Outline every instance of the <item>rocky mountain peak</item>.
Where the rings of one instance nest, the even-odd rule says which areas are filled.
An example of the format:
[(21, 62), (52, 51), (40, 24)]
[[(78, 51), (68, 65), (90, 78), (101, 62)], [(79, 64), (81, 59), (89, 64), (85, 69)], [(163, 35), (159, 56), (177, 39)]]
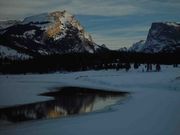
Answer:
[(79, 31), (79, 35), (83, 38), (86, 38), (88, 41), (93, 42), (92, 38), (84, 29), (79, 22), (75, 17), (75, 16), (69, 13), (65, 10), (63, 11), (56, 11), (49, 13), (45, 13), (28, 17), (24, 19), (23, 23), (25, 24), (30, 23), (34, 24), (38, 24), (38, 26), (40, 26), (42, 30), (45, 30), (46, 34), (47, 37), (56, 39), (60, 38), (60, 35), (64, 35), (68, 28), (66, 27), (71, 26), (75, 28)]
[(172, 52), (176, 51), (180, 49), (180, 23), (172, 22), (154, 22), (156, 23), (152, 23), (151, 27), (149, 30), (149, 32), (146, 40), (145, 43), (141, 44), (139, 41), (139, 43), (135, 43), (130, 49), (132, 50), (130, 51), (141, 52), (151, 53), (166, 52)]
[(75, 17), (75, 16), (71, 14), (64, 10), (65, 11), (57, 11), (49, 13), (44, 13), (27, 17), (24, 20), (9, 27), (6, 27), (6, 29), (1, 29), (0, 33), (3, 40), (0, 41), (1, 45), (7, 46), (12, 48), (16, 48), (24, 52), (38, 53), (43, 55), (69, 53), (81, 53), (83, 52), (94, 53), (104, 48), (96, 44), (93, 40), (90, 34), (86, 32), (84, 28), (80, 23)]

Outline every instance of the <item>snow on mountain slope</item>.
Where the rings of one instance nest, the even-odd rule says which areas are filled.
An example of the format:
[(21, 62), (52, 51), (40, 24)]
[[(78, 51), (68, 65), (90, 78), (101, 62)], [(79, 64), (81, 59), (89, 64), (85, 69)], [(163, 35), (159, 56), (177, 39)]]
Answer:
[(0, 21), (0, 29), (4, 29), (14, 25), (20, 23), (20, 21), (14, 20), (11, 20), (7, 21)]
[(0, 57), (3, 58), (7, 58), (13, 60), (23, 60), (27, 59), (32, 58), (32, 57), (26, 54), (20, 53), (18, 52), (14, 49), (4, 46), (0, 45)]
[(138, 42), (133, 44), (129, 49), (129, 51), (141, 52), (143, 49), (145, 42), (146, 41), (142, 40)]
[(34, 23), (39, 23), (49, 21), (53, 21), (53, 17), (49, 16), (48, 13), (43, 13), (41, 14), (40, 14), (28, 17), (25, 18), (22, 23), (26, 24), (29, 23), (33, 22)]
[(152, 53), (165, 52), (172, 52), (179, 51), (180, 49), (180, 23), (170, 22), (158, 22), (156, 23), (152, 23), (152, 25), (150, 29), (146, 40), (144, 44), (140, 45), (139, 43), (135, 43), (129, 50), (131, 51), (140, 52)]
[(166, 22), (164, 23), (170, 26), (179, 27), (180, 23), (180, 22)]

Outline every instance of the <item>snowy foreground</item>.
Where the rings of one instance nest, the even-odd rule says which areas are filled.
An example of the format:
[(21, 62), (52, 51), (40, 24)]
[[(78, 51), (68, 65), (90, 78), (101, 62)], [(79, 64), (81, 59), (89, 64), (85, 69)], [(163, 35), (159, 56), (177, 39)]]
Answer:
[(68, 86), (78, 86), (94, 88), (99, 88), (108, 90), (123, 91), (127, 91), (131, 93), (129, 99), (120, 104), (115, 105), (103, 112), (97, 113), (97, 112), (84, 115), (74, 116), (54, 119), (44, 120), (25, 122), (13, 124), (4, 122), (0, 122), (0, 135), (16, 134), (20, 135), (25, 134), (30, 135), (47, 134), (57, 135), (55, 134), (70, 135), (121, 135), (180, 135), (180, 68), (174, 68), (171, 66), (163, 66), (161, 72), (143, 72), (140, 70), (130, 70), (128, 73), (123, 70), (117, 71), (113, 70), (103, 71), (91, 71), (71, 73), (61, 73), (37, 75), (0, 75), (0, 107), (12, 105), (28, 103), (45, 100), (49, 99), (46, 97), (37, 96), (37, 94), (51, 90), (53, 87)]

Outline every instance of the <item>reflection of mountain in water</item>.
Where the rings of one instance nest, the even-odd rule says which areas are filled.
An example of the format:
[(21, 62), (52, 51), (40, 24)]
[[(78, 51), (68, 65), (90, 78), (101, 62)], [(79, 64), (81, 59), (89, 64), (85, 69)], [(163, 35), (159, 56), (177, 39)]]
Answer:
[(65, 116), (90, 112), (96, 111), (102, 109), (107, 106), (113, 105), (114, 104), (121, 99), (124, 99), (124, 96), (128, 94), (124, 92), (115, 92), (98, 90), (92, 89), (82, 88), (68, 87), (64, 87), (66, 88), (61, 88), (59, 91), (46, 93), (42, 94), (42, 95), (46, 96), (50, 96), (54, 97), (54, 100), (44, 101), (46, 102), (40, 102), (29, 104), (4, 108), (0, 109), (0, 119), (16, 122), (20, 121), (33, 120), (51, 118), (55, 118)]

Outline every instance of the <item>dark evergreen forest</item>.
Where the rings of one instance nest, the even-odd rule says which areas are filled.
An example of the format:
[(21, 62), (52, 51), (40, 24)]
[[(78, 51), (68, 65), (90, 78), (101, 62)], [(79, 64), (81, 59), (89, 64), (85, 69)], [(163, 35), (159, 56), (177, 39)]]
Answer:
[(155, 54), (141, 53), (126, 52), (112, 51), (108, 51), (110, 52), (100, 53), (91, 54), (87, 53), (77, 53), (67, 54), (57, 55), (41, 56), (37, 56), (32, 59), (26, 60), (11, 60), (4, 58), (5, 59), (0, 58), (0, 73), (5, 74), (15, 74), (19, 73), (23, 74), (28, 73), (47, 73), (59, 71), (76, 71), (95, 70), (106, 69), (106, 70), (110, 69), (114, 69), (118, 70), (124, 68), (128, 68), (129, 64), (132, 63), (136, 65), (143, 64), (172, 64), (176, 65), (180, 63), (180, 52), (170, 53), (159, 53)]

